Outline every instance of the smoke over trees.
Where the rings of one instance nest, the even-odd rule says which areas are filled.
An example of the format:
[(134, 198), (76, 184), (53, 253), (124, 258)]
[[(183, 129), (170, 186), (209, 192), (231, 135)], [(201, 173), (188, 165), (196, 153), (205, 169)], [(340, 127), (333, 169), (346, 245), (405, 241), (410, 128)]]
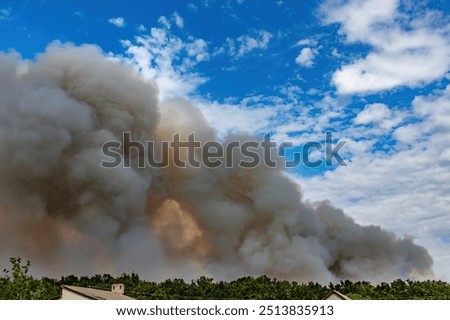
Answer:
[[(112, 169), (102, 168), (102, 145), (108, 141), (120, 141), (124, 132), (130, 132), (134, 139), (143, 143), (169, 141), (177, 133), (184, 141), (191, 132), (203, 144), (209, 141), (218, 141), (214, 130), (203, 118), (199, 110), (189, 102), (181, 99), (158, 101), (158, 89), (153, 82), (142, 78), (132, 67), (104, 56), (97, 47), (87, 45), (79, 47), (54, 43), (33, 62), (24, 62), (16, 53), (0, 54), (0, 226), (0, 245), (3, 257), (20, 255), (31, 259), (42, 272), (63, 274), (86, 272), (117, 272), (135, 269), (146, 276), (161, 279), (174, 276), (190, 278), (206, 275), (224, 279), (263, 274), (288, 280), (329, 282), (343, 279), (379, 281), (414, 275), (427, 276), (431, 274), (432, 260), (426, 249), (375, 226), (361, 226), (326, 201), (313, 205), (303, 202), (300, 188), (286, 176), (281, 169), (269, 169), (265, 165), (247, 170), (238, 166), (213, 168), (180, 168), (172, 164), (165, 168), (139, 168), (135, 165), (137, 155), (132, 152), (126, 154), (134, 165)], [(245, 134), (236, 134), (224, 139), (223, 144), (231, 140), (244, 141), (249, 137)]]

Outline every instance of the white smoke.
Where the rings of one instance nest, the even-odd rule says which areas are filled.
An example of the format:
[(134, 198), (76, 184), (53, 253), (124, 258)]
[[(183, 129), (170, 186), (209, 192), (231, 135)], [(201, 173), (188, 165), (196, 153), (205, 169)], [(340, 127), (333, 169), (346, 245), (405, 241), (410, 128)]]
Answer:
[[(32, 260), (33, 265), (47, 275), (138, 271), (141, 275), (157, 280), (172, 277), (194, 278), (204, 274), (223, 279), (262, 274), (290, 280), (327, 282), (347, 278), (379, 281), (414, 275), (429, 276), (431, 272), (432, 259), (425, 249), (374, 226), (361, 226), (325, 201), (314, 206), (303, 202), (300, 188), (279, 170), (261, 166), (253, 169), (233, 168), (179, 168), (172, 165), (165, 169), (101, 168), (102, 146), (107, 141), (121, 141), (123, 132), (131, 132), (134, 141), (168, 141), (178, 132), (184, 141), (191, 132), (202, 142), (217, 140), (215, 132), (203, 118), (199, 110), (187, 101), (179, 99), (159, 101), (155, 84), (142, 78), (131, 67), (105, 57), (97, 47), (87, 45), (79, 47), (54, 43), (33, 62), (25, 62), (15, 53), (0, 54), (0, 243), (2, 264), (10, 257), (19, 255)], [(229, 136), (223, 142), (249, 139), (245, 134)]]

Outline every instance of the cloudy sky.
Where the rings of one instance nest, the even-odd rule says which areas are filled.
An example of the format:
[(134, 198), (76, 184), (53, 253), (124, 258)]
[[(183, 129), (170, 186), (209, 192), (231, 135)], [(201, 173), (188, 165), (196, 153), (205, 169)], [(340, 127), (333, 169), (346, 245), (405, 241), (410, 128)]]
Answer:
[(362, 224), (376, 224), (427, 247), (435, 260), (436, 278), (450, 281), (450, 74), (450, 3), (446, 0), (399, 0), (261, 1), (239, 0), (217, 1), (71, 1), (42, 0), (38, 1), (0, 1), (0, 51), (16, 50), (25, 59), (32, 59), (52, 41), (97, 44), (109, 57), (132, 63), (145, 77), (157, 80), (161, 99), (179, 95), (194, 101), (201, 109), (208, 121), (224, 136), (231, 132), (243, 131), (258, 135), (269, 133), (279, 142), (291, 142), (298, 147), (309, 141), (324, 141), (326, 131), (332, 131), (335, 139), (348, 141), (341, 153), (348, 165), (316, 168), (297, 167), (286, 172), (301, 185), (305, 198), (311, 201), (327, 199)]

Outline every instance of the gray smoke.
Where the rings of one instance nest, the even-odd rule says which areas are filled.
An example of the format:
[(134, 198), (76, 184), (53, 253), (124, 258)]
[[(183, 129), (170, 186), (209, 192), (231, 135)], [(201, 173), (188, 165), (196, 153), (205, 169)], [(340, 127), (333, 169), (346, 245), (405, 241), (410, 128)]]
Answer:
[[(290, 280), (327, 282), (345, 278), (377, 281), (431, 274), (432, 259), (424, 248), (375, 226), (361, 226), (325, 201), (314, 205), (304, 202), (299, 187), (280, 170), (263, 167), (244, 169), (238, 167), (210, 169), (178, 168), (172, 165), (165, 169), (103, 168), (99, 165), (104, 158), (100, 149), (107, 140), (121, 141), (123, 132), (131, 132), (133, 139), (141, 141), (170, 141), (177, 132), (185, 139), (192, 132), (203, 142), (217, 139), (214, 129), (210, 127), (196, 107), (187, 101), (179, 99), (158, 101), (158, 91), (154, 83), (144, 79), (129, 66), (105, 57), (97, 47), (87, 45), (79, 47), (54, 43), (33, 62), (25, 62), (16, 53), (0, 54), (0, 245), (2, 266), (9, 257), (18, 255), (30, 259), (39, 272), (49, 275), (136, 271), (149, 278), (157, 280), (172, 277), (194, 278), (204, 274), (222, 279), (261, 274)], [(245, 134), (229, 136), (223, 142), (249, 139)]]

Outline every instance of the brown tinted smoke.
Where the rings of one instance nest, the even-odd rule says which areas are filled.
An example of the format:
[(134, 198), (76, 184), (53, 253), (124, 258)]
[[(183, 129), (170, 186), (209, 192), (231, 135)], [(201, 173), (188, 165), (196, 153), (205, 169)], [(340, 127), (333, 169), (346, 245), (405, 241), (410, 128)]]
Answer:
[[(262, 166), (251, 170), (238, 168), (199, 169), (170, 167), (165, 169), (101, 168), (101, 146), (108, 140), (121, 141), (123, 132), (131, 132), (133, 140), (146, 141), (171, 140), (173, 134), (180, 133), (183, 139), (193, 131), (201, 142), (217, 140), (214, 129), (208, 125), (197, 108), (185, 100), (177, 99), (158, 101), (158, 90), (152, 81), (144, 80), (130, 67), (106, 57), (94, 46), (75, 47), (55, 43), (33, 62), (26, 63), (16, 54), (0, 54), (0, 234), (1, 266), (7, 266), (8, 257), (19, 255), (32, 261), (34, 270), (46, 275), (131, 272), (136, 271), (148, 278), (158, 280), (170, 277), (194, 278), (204, 274), (219, 279), (232, 279), (240, 276), (265, 274), (269, 276), (291, 280), (328, 282), (344, 278), (380, 281), (414, 275), (431, 275), (432, 259), (424, 248), (375, 226), (360, 226), (342, 212), (325, 202), (313, 205), (304, 202), (299, 187), (280, 170)], [(244, 140), (249, 137), (236, 134), (224, 140)]]

